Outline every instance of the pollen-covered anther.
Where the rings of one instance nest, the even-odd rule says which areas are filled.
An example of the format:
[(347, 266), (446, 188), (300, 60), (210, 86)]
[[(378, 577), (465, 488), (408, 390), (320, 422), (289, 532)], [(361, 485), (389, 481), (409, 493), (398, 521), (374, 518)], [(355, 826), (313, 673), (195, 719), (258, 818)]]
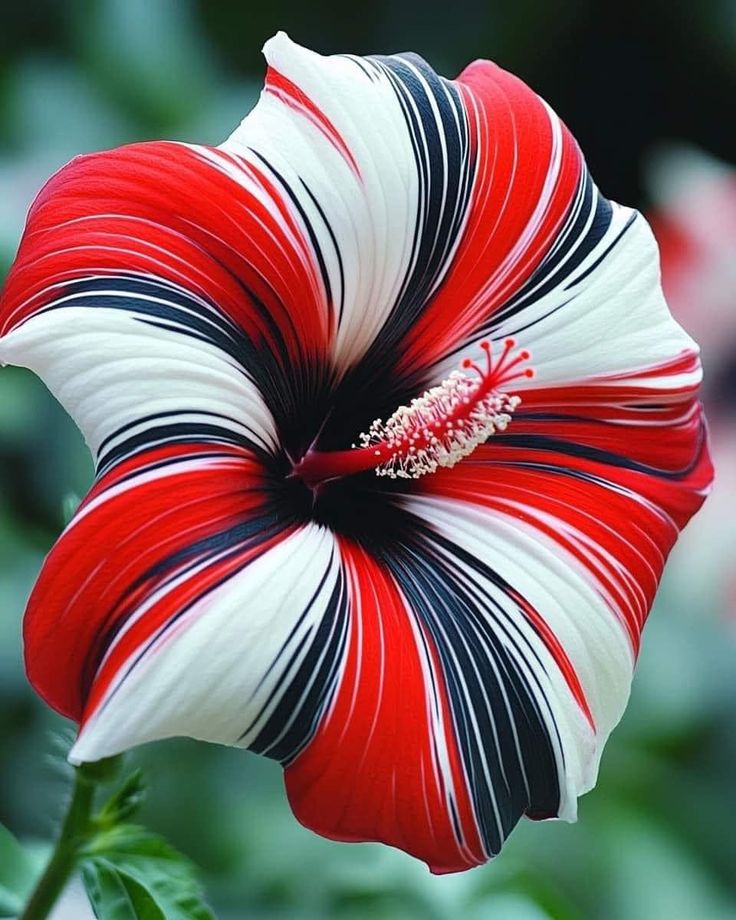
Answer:
[(530, 367), (522, 367), (531, 357), (527, 350), (515, 350), (515, 341), (507, 338), (498, 357), (494, 358), (491, 344), (485, 340), (479, 344), (486, 355), (485, 370), (467, 357), (461, 364), (463, 371), (455, 371), (438, 385), (429, 389), (406, 406), (400, 406), (385, 423), (377, 418), (351, 449), (322, 452), (313, 444), (293, 466), (288, 478), (299, 477), (312, 489), (320, 489), (322, 483), (374, 469), (377, 475), (397, 479), (417, 478), (443, 467), (452, 467), (495, 433), (505, 430), (521, 400), (519, 396), (509, 394), (506, 388), (515, 380), (532, 377), (534, 373)]
[(441, 467), (452, 467), (470, 454), (493, 434), (506, 429), (513, 413), (521, 401), (519, 395), (511, 395), (500, 388), (517, 379), (534, 376), (531, 368), (519, 368), (531, 357), (526, 350), (515, 352), (515, 342), (509, 338), (495, 361), (490, 342), (484, 341), (479, 344), (486, 354), (485, 370), (467, 357), (461, 364), (463, 371), (474, 371), (473, 375), (457, 371), (415, 399), (407, 406), (400, 406), (386, 422), (375, 419), (368, 432), (360, 435), (360, 448), (374, 450), (376, 456), (385, 457), (384, 461), (375, 467), (376, 474), (394, 479), (414, 479), (435, 471)]

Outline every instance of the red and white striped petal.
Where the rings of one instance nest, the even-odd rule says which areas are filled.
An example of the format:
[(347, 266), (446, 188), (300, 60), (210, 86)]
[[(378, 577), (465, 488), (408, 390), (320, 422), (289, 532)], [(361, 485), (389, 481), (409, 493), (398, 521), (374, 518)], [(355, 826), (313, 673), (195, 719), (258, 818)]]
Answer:
[(350, 626), (347, 647), (331, 706), (320, 723), (310, 744), (286, 769), (286, 788), (295, 814), (306, 826), (331, 839), (350, 841), (381, 841), (402, 849), (426, 861), (435, 872), (455, 871), (477, 865), (488, 858), (478, 830), (453, 721), (452, 707), (431, 625), (412, 604), (391, 566), (352, 541), (342, 538), (338, 542), (348, 590)]
[[(269, 756), (288, 760), (310, 740), (310, 729), (328, 703), (348, 623), (340, 606), (340, 572), (331, 533), (311, 524), (291, 531), (265, 547), (251, 561), (240, 559), (237, 570), (225, 565), (225, 573), (215, 582), (198, 566), (140, 602), (102, 660), (98, 679), (105, 684), (103, 691), (94, 687), (70, 760), (78, 763), (112, 755), (147, 741), (180, 735), (250, 749)], [(145, 640), (118, 652), (139, 619), (154, 618), (157, 608), (172, 601), (177, 604), (177, 612)]]
[[(513, 338), (519, 347), (530, 351), (534, 374), (531, 378), (520, 377), (510, 389), (522, 396), (525, 409), (564, 405), (589, 406), (596, 404), (598, 418), (619, 419), (626, 404), (649, 403), (655, 398), (687, 406), (702, 378), (697, 346), (672, 317), (661, 292), (657, 246), (647, 222), (637, 212), (605, 202), (610, 217), (603, 233), (599, 227), (594, 244), (585, 243), (597, 215), (592, 207), (588, 216), (589, 229), (570, 242), (566, 260), (539, 268), (533, 283), (529, 283), (494, 315), (490, 323), (476, 331), (475, 335), (490, 335), (495, 342)], [(432, 376), (443, 380), (458, 364), (457, 354), (439, 363)], [(656, 424), (650, 411), (645, 424)], [(582, 256), (574, 250), (583, 248)]]
[(566, 232), (577, 243), (580, 210), (590, 205), (592, 187), (581, 153), (572, 135), (551, 108), (521, 81), (489, 61), (475, 61), (455, 81), (467, 114), (472, 182), (465, 221), (451, 265), (441, 285), (407, 335), (401, 366), (437, 359), (456, 351), (463, 343), (495, 329), (499, 314), (519, 293), (534, 285), (546, 266), (557, 261)]
[(616, 390), (625, 385), (649, 390), (651, 395), (668, 389), (678, 392), (682, 401), (695, 391), (702, 377), (698, 359), (698, 347), (671, 315), (661, 291), (657, 245), (648, 224), (638, 212), (613, 204), (610, 225), (598, 244), (556, 290), (535, 298), (530, 291), (528, 306), (515, 316), (507, 318), (497, 327), (499, 335), (516, 336), (531, 352), (536, 376), (521, 387), (565, 386), (608, 381)]
[[(473, 503), (471, 486), (469, 501), (440, 499), (428, 496), (411, 500), (410, 507), (440, 535), (436, 557), (438, 567), (454, 568), (466, 585), (485, 629), (498, 635), (525, 692), (535, 702), (541, 725), (540, 735), (549, 739), (554, 755), (546, 782), (559, 785), (559, 799), (553, 810), (539, 812), (534, 797), (539, 793), (524, 775), (535, 765), (517, 754), (515, 740), (506, 736), (507, 750), (498, 740), (502, 758), (518, 764), (516, 776), (507, 766), (505, 777), (510, 787), (526, 780), (530, 788), (527, 810), (534, 816), (576, 819), (577, 797), (595, 785), (598, 761), (608, 734), (620, 719), (628, 697), (635, 655), (626, 633), (602, 595), (596, 577), (564, 545), (574, 541), (584, 553), (586, 536), (568, 527), (559, 543), (519, 519), (520, 509), (510, 504), (500, 513)], [(494, 775), (472, 775), (470, 753), (466, 755), (466, 781), (472, 791), (476, 784), (488, 784), (490, 795), (500, 799), (510, 794)], [(470, 691), (456, 696), (454, 717), (457, 724), (471, 712), (480, 721), (479, 700)], [(490, 680), (496, 665), (489, 651), (474, 656), (480, 683)], [(475, 746), (478, 752), (492, 751), (494, 735), (478, 731)], [(516, 691), (507, 671), (500, 682), (509, 696)], [(550, 531), (559, 524), (550, 513), (544, 521)], [(526, 507), (527, 516), (545, 519), (537, 509)], [(490, 724), (495, 723), (489, 698)], [(540, 743), (532, 758), (545, 748)]]
[(508, 431), (452, 470), (423, 479), (420, 491), (406, 500), (406, 509), (427, 522), (438, 543), (437, 563), (467, 575), (478, 607), (498, 630), (498, 609), (503, 608), (519, 630), (509, 646), (515, 655), (526, 656), (536, 677), (536, 693), (543, 697), (549, 735), (559, 739), (560, 817), (575, 819), (577, 797), (594, 785), (603, 744), (625, 708), (641, 634), (668, 555), (678, 535), (707, 493), (713, 475), (701, 416), (695, 412), (687, 422), (665, 425), (654, 441), (641, 426), (626, 427), (627, 457), (614, 451), (622, 442), (599, 421), (515, 419)]
[(0, 362), (26, 365), (41, 375), (82, 429), (94, 453), (137, 426), (145, 432), (187, 418), (193, 427), (211, 422), (232, 429), (232, 435), (268, 452), (276, 448), (275, 408), (283, 413), (295, 396), (293, 379), (302, 365), (316, 362), (326, 348), (324, 315), (311, 253), (268, 179), (222, 152), (154, 142), (75, 159), (48, 182), (31, 209), (26, 234), (3, 291), (0, 315)]
[(243, 157), (260, 156), (280, 178), (307, 224), (325, 277), (337, 326), (332, 355), (340, 371), (374, 352), (406, 374), (416, 374), (468, 338), (533, 273), (549, 250), (575, 201), (584, 167), (573, 137), (545, 103), (516, 78), (486, 61), (471, 66), (454, 82), (441, 79), (419, 58), (412, 54), (378, 58), (324, 57), (297, 46), (281, 33), (265, 45), (269, 68), (261, 101), (222, 147)]
[[(184, 449), (159, 447), (124, 461), (99, 480), (48, 557), (30, 599), (24, 625), (26, 661), (30, 680), (53, 707), (82, 723), (71, 757), (76, 762), (99, 759), (151, 739), (181, 734), (251, 748), (285, 758), (303, 745), (329, 694), (347, 628), (334, 537), (323, 528), (282, 519), (272, 502), (261, 466), (242, 450), (199, 443)], [(304, 697), (291, 696), (287, 714), (278, 709), (293, 683)], [(314, 681), (318, 692), (308, 693)]]
[(312, 245), (319, 254), (329, 303), (334, 359), (343, 371), (365, 354), (397, 303), (415, 254), (415, 227), (419, 202), (419, 182), (410, 135), (398, 95), (388, 75), (375, 63), (345, 56), (324, 57), (299, 46), (280, 33), (263, 48), (269, 66), (260, 102), (221, 148), (245, 158), (259, 158), (278, 177), (287, 198), (309, 226)]

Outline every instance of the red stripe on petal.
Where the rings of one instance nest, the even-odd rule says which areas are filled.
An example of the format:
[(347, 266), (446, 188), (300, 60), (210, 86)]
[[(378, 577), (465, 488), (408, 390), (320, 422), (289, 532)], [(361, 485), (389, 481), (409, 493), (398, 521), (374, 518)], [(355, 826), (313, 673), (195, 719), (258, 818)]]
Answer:
[(562, 673), (571, 693), (587, 720), (592, 730), (597, 729), (579, 678), (571, 661), (558, 639), (537, 609), (532, 605), (516, 590), (511, 587), (508, 591), (510, 597), (514, 600), (532, 624)]
[(76, 158), (47, 182), (32, 206), (22, 244), (4, 288), (0, 313), (0, 334), (7, 332), (60, 294), (59, 285), (76, 278), (130, 272), (168, 280), (213, 302), (253, 340), (277, 350), (277, 331), (292, 356), (323, 355), (328, 345), (332, 320), (312, 247), (283, 191), (267, 175), (264, 167), (218, 149), (165, 142), (138, 144)]
[[(182, 582), (173, 590), (168, 591), (159, 602), (147, 605), (145, 616), (134, 623), (107, 653), (94, 678), (94, 682), (85, 702), (80, 728), (91, 718), (124, 671), (126, 665), (166, 626), (165, 641), (171, 641), (176, 637), (177, 629), (175, 622), (179, 614), (193, 603), (295, 531), (297, 527), (287, 527), (270, 537), (230, 555), (225, 559), (211, 563), (193, 575), (182, 578)], [(144, 603), (153, 589), (148, 585), (126, 599), (129, 604)]]
[[(417, 484), (421, 491), (469, 502), (498, 511), (542, 533), (578, 562), (627, 632), (634, 652), (638, 652), (641, 631), (652, 603), (665, 562), (679, 532), (703, 502), (713, 472), (699, 410), (682, 425), (653, 431), (645, 426), (606, 425), (595, 421), (525, 420), (522, 415), (514, 419), (507, 436), (498, 436), (452, 470), (441, 471)], [(614, 452), (626, 444), (626, 457)], [(586, 448), (604, 453), (586, 455)], [(566, 662), (557, 659), (564, 673)]]
[[(347, 841), (380, 841), (400, 848), (424, 860), (435, 873), (458, 871), (485, 862), (456, 741), (448, 699), (432, 640), (413, 619), (403, 596), (387, 571), (363, 549), (343, 538), (339, 543), (349, 581), (351, 625), (347, 658), (333, 705), (309, 746), (285, 771), (287, 792), (296, 816), (306, 826), (331, 839)], [(453, 807), (457, 817), (456, 827), (451, 814)], [(438, 697), (432, 700), (432, 682)], [(428, 669), (436, 676), (430, 684)]]
[[(47, 558), (31, 596), (24, 621), (25, 659), (29, 679), (42, 697), (62, 714), (79, 721), (99, 700), (127, 656), (153, 636), (166, 619), (176, 614), (192, 597), (249, 560), (249, 554), (267, 548), (272, 535), (224, 560), (215, 560), (145, 612), (108, 659), (97, 684), (97, 672), (103, 658), (126, 623), (184, 566), (202, 561), (203, 556), (181, 556), (196, 543), (254, 518), (264, 503), (261, 468), (244, 452), (197, 445), (188, 450), (179, 445), (173, 460), (171, 447), (151, 451), (119, 464), (112, 473), (98, 481)], [(173, 568), (167, 561), (180, 555), (182, 561)]]
[(466, 338), (498, 309), (532, 274), (552, 246), (574, 200), (583, 167), (582, 156), (571, 134), (537, 95), (521, 81), (490, 62), (478, 61), (464, 70), (457, 80), (469, 119), (473, 154), (477, 158), (472, 200), (461, 241), (442, 286), (411, 331), (403, 357), (406, 367), (429, 365)]
[(356, 161), (344, 140), (332, 122), (325, 114), (309, 97), (303, 90), (273, 67), (269, 67), (266, 74), (265, 91), (274, 95), (282, 102), (304, 115), (329, 141), (339, 152), (350, 166), (354, 173), (360, 178), (360, 171)]

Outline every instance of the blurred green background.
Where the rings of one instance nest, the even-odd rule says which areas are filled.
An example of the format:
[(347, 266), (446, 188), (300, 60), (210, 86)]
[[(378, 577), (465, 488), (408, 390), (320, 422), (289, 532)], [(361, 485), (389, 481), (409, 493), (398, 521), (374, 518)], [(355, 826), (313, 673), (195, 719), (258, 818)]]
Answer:
[[(385, 52), (414, 49), (450, 77), (475, 56), (490, 57), (523, 77), (553, 105), (574, 130), (603, 193), (668, 219), (671, 210), (685, 223), (694, 212), (711, 228), (706, 199), (699, 203), (695, 174), (731, 186), (734, 177), (723, 163), (736, 162), (733, 101), (736, 96), (736, 4), (731, 0), (595, 4), (587, 0), (538, 0), (341, 4), (333, 0), (276, 0), (260, 5), (224, 0), (29, 0), (3, 3), (0, 21), (0, 278), (13, 258), (28, 204), (47, 175), (77, 153), (160, 136), (215, 144), (227, 135), (256, 100), (264, 70), (259, 47), (279, 27), (319, 51)], [(736, 582), (731, 573), (736, 540), (732, 490), (725, 486), (686, 535), (673, 558), (647, 630), (629, 712), (608, 745), (597, 790), (581, 801), (578, 825), (523, 823), (494, 864), (459, 876), (436, 878), (402, 853), (371, 845), (338, 845), (319, 839), (299, 826), (288, 811), (278, 766), (242, 752), (184, 741), (160, 743), (129, 755), (147, 769), (152, 792), (143, 819), (199, 863), (217, 918), (489, 918), (493, 920), (733, 920), (736, 916), (736, 679)], [(28, 687), (22, 669), (20, 623), (24, 603), (43, 557), (61, 528), (67, 496), (84, 494), (93, 470), (80, 436), (36, 378), (7, 368), (0, 381), (0, 820), (26, 841), (49, 839), (57, 820), (67, 775), (61, 761), (72, 728), (44, 708)], [(727, 268), (736, 258), (736, 228), (729, 244), (722, 232), (709, 244), (726, 254), (695, 260), (693, 289), (717, 288), (719, 345), (704, 357), (719, 369), (710, 388), (718, 465), (736, 472), (732, 409), (736, 362), (736, 285)], [(691, 304), (673, 289), (673, 307), (684, 324), (710, 322), (710, 294)], [(84, 907), (66, 906), (67, 920), (84, 920)]]

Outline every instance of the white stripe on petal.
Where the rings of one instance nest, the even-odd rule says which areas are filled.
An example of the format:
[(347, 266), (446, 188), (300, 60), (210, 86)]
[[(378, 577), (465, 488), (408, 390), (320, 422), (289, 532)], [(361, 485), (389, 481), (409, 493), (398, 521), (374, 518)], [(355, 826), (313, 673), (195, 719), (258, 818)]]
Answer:
[(97, 297), (118, 298), (125, 308), (75, 306), (73, 294), (60, 297), (53, 307), (31, 317), (0, 340), (0, 361), (28, 367), (38, 374), (77, 424), (96, 458), (104, 441), (106, 449), (151, 425), (141, 420), (156, 416), (161, 424), (169, 418), (183, 421), (182, 411), (194, 426), (213, 419), (235, 437), (242, 437), (267, 450), (273, 450), (277, 441), (272, 417), (256, 385), (230, 357), (213, 344), (183, 334), (171, 326), (153, 325), (135, 310), (138, 301), (153, 305), (157, 302), (116, 290), (112, 278), (109, 290), (95, 291)]
[[(558, 763), (561, 798), (559, 816), (569, 820), (575, 819), (577, 797), (594, 786), (600, 757), (608, 735), (619, 720), (627, 703), (634, 662), (632, 650), (625, 632), (590, 571), (556, 543), (514, 516), (460, 501), (424, 496), (406, 498), (406, 507), (433, 526), (452, 543), (497, 573), (540, 613), (566, 653), (578, 677), (596, 728), (594, 733), (545, 643), (511, 598), (460, 559), (453, 557), (453, 564), (477, 585), (476, 600), (479, 610), (490, 619), (496, 616), (483, 597), (492, 597), (514, 626), (503, 641), (532, 688), (536, 687), (540, 713), (546, 713), (550, 738), (559, 738)], [(529, 657), (527, 643), (534, 649), (535, 656)]]
[[(531, 380), (521, 379), (514, 384), (514, 391), (550, 386), (584, 384), (611, 375), (624, 375), (613, 383), (654, 389), (692, 387), (700, 381), (700, 369), (642, 377), (642, 373), (686, 353), (697, 354), (699, 348), (671, 316), (661, 290), (657, 244), (644, 217), (628, 208), (614, 204), (610, 224), (600, 240), (582, 260), (576, 259), (574, 243), (556, 268), (560, 273), (559, 283), (546, 293), (543, 288), (548, 275), (543, 266), (523, 292), (524, 307), (513, 314), (501, 307), (491, 322), (490, 333), (494, 341), (514, 337), (520, 347), (528, 348), (536, 375)], [(457, 366), (457, 355), (439, 364), (433, 376), (440, 380)], [(581, 243), (591, 226), (589, 219), (580, 235)], [(575, 267), (565, 270), (567, 262)]]
[[(333, 535), (312, 523), (289, 536), (199, 600), (157, 635), (144, 650), (138, 649), (122, 669), (100, 705), (84, 725), (69, 757), (75, 763), (100, 759), (147, 741), (180, 735), (245, 747), (251, 744), (269, 720), (298, 669), (310, 652), (318, 654), (325, 649), (314, 649), (314, 640), (339, 579), (339, 565)], [(181, 585), (174, 579), (164, 590), (173, 592)], [(289, 713), (299, 711), (296, 703)]]
[[(292, 43), (283, 32), (268, 41), (263, 49), (270, 67), (297, 87), (304, 98), (291, 95), (271, 79), (256, 106), (221, 147), (249, 159), (261, 157), (287, 187), (297, 219), (310, 229), (326, 269), (336, 320), (333, 344), (334, 362), (341, 373), (358, 361), (376, 339), (404, 294), (414, 271), (434, 256), (439, 266), (425, 293), (425, 298), (439, 284), (450, 263), (465, 218), (469, 180), (466, 158), (456, 177), (458, 188), (448, 186), (449, 165), (437, 94), (454, 122), (459, 146), (467, 141), (466, 114), (448, 86), (432, 89), (412, 60), (397, 56), (391, 61), (404, 67), (415, 82), (412, 92), (381, 61), (341, 55), (324, 57)], [(439, 230), (439, 220), (425, 227), (429, 196), (442, 200), (441, 212), (452, 216), (453, 233)], [(423, 117), (438, 132), (437, 144), (424, 135)], [(433, 157), (441, 177), (430, 187)], [(426, 102), (421, 112), (414, 91)], [(426, 245), (420, 257), (420, 242)]]

